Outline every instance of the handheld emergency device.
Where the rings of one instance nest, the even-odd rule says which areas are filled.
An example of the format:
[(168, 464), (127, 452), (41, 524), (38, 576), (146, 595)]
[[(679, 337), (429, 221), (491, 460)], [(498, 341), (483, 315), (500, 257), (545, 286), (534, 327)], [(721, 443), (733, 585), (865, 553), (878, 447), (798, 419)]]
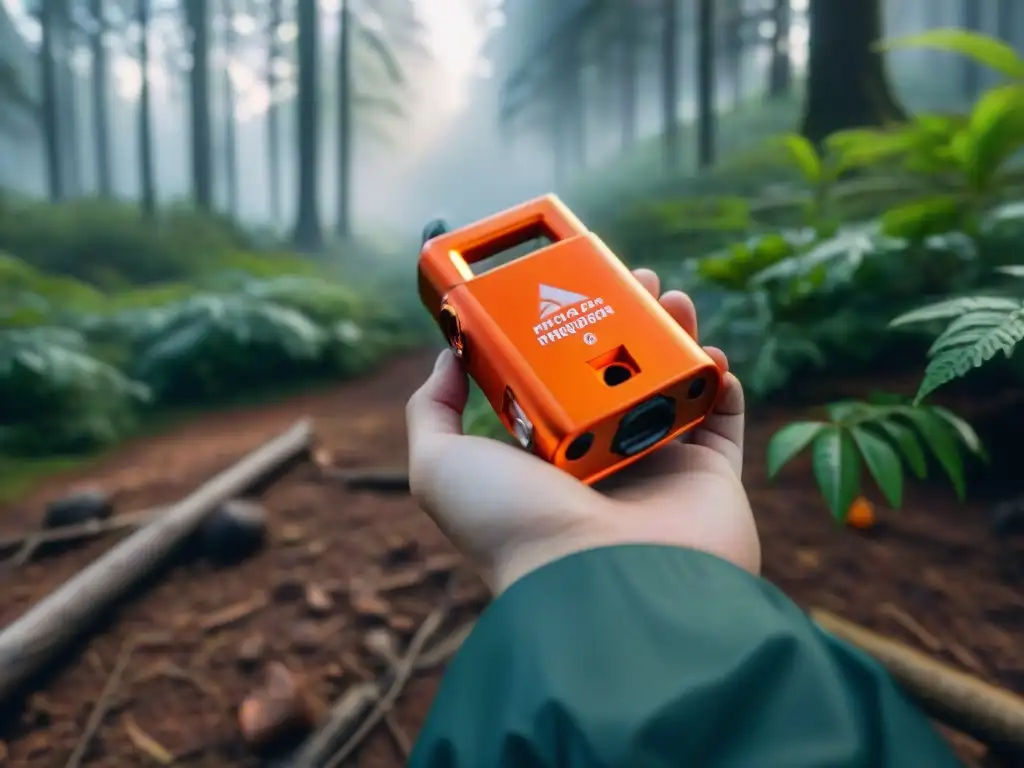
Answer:
[[(604, 478), (699, 424), (711, 409), (721, 387), (721, 374), (714, 362), (604, 244), (555, 195), (546, 195), (451, 232), (440, 222), (433, 222), (426, 228), (418, 266), (420, 298), (437, 321), (450, 346), (510, 432), (524, 448), (589, 484)], [(552, 244), (476, 276), (470, 266), (474, 264), (541, 237)]]

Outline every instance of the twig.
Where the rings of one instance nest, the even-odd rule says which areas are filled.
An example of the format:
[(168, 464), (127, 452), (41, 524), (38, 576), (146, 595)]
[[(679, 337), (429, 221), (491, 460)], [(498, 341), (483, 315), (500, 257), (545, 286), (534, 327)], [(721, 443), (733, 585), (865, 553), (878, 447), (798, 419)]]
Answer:
[(200, 629), (207, 634), (236, 623), (258, 612), (268, 605), (269, 599), (265, 592), (260, 592), (247, 600), (230, 605), (204, 617), (199, 623)]
[(416, 662), (414, 667), (416, 671), (422, 671), (436, 667), (447, 662), (460, 648), (475, 626), (475, 621), (471, 620), (458, 627), (444, 638), (423, 652)]
[(409, 760), (412, 752), (412, 744), (410, 739), (395, 718), (394, 713), (389, 711), (384, 716), (384, 722), (395, 745), (402, 756), (404, 762)]
[(90, 520), (86, 522), (53, 529), (24, 533), (0, 539), (0, 557), (14, 551), (16, 553), (12, 560), (12, 565), (21, 565), (27, 562), (39, 547), (45, 544), (78, 541), (139, 526), (149, 522), (165, 510), (165, 506), (126, 513), (102, 520)]
[(133, 637), (126, 641), (123, 646), (113, 670), (109, 676), (104, 687), (91, 712), (82, 734), (64, 768), (79, 768), (85, 754), (110, 708), (110, 704), (115, 694), (134, 651), (139, 643), (138, 639)]
[(134, 746), (156, 762), (162, 765), (169, 765), (174, 762), (175, 758), (166, 748), (147, 733), (135, 722), (131, 715), (126, 713), (122, 718), (124, 728)]
[(323, 478), (340, 484), (350, 490), (356, 490), (405, 493), (409, 493), (409, 477), (407, 471), (396, 469), (345, 470), (324, 468), (321, 470)]
[(913, 618), (897, 606), (891, 603), (884, 603), (879, 607), (878, 612), (894, 620), (912, 635), (932, 653), (937, 653), (944, 647), (942, 642)]
[(450, 597), (446, 596), (442, 603), (426, 618), (411, 641), (409, 647), (395, 672), (394, 678), (388, 691), (377, 703), (374, 709), (358, 729), (328, 762), (324, 768), (337, 768), (358, 748), (366, 737), (376, 726), (391, 708), (403, 690), (414, 669), (415, 663), (429, 639), (440, 627), (447, 615), (450, 604)]
[(290, 765), (296, 768), (318, 768), (330, 755), (330, 751), (339, 740), (352, 731), (380, 698), (379, 686), (374, 682), (364, 682), (349, 687), (332, 706), (323, 725), (300, 747)]

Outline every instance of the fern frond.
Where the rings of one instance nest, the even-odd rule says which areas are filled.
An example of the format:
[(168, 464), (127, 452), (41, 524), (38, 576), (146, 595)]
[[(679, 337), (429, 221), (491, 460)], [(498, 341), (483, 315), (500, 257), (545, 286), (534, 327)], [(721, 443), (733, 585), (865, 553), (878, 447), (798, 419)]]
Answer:
[(929, 394), (947, 383), (963, 376), (972, 370), (981, 367), (1001, 352), (1010, 358), (1016, 346), (1024, 340), (1024, 306), (1018, 300), (1012, 309), (1001, 312), (987, 310), (963, 316), (954, 321), (933, 344), (932, 355), (915, 400), (917, 404)]
[(897, 327), (953, 318), (970, 313), (981, 312), (1010, 313), (1014, 312), (1023, 306), (1020, 300), (1004, 297), (959, 297), (938, 302), (906, 313), (890, 321), (890, 327)]

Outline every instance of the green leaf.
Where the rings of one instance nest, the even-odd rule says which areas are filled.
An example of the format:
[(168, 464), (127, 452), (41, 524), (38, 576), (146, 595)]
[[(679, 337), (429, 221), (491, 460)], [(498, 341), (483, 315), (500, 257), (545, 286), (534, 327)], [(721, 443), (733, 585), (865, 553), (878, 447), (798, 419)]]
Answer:
[(1024, 265), (1008, 265), (997, 268), (997, 271), (1006, 275), (1017, 278), (1024, 278)]
[(817, 185), (822, 181), (823, 177), (822, 161), (812, 143), (803, 136), (796, 134), (788, 134), (778, 139), (779, 143), (788, 153), (807, 182), (812, 185)]
[(978, 100), (971, 114), (967, 132), (967, 140), (964, 147), (966, 166), (965, 170), (974, 189), (985, 192), (1004, 162), (1024, 146), (1024, 88), (1019, 84), (1012, 84), (989, 90)]
[(929, 48), (963, 55), (1012, 79), (1024, 80), (1024, 61), (1018, 57), (1013, 47), (988, 35), (955, 28), (939, 28), (879, 43), (876, 48), (881, 51), (892, 51), (909, 48)]
[(883, 234), (890, 237), (905, 238), (911, 240), (921, 240), (932, 235), (942, 234), (955, 230), (961, 225), (962, 200), (950, 195), (937, 195), (890, 208), (881, 218)]
[(852, 427), (852, 436), (870, 473), (892, 507), (898, 509), (902, 503), (903, 483), (902, 466), (898, 455), (888, 443), (862, 427)]
[(890, 321), (889, 326), (893, 328), (903, 326), (953, 318), (965, 314), (979, 311), (1012, 312), (1022, 307), (1021, 301), (1004, 297), (962, 297), (942, 301), (905, 313)]
[(965, 498), (966, 490), (963, 462), (950, 428), (947, 423), (926, 409), (911, 407), (899, 409), (914, 425), (921, 435), (926, 446), (931, 450), (951, 481), (957, 496), (961, 501)]
[(931, 410), (940, 418), (949, 424), (964, 446), (972, 453), (987, 460), (987, 453), (981, 439), (971, 425), (963, 419), (945, 408), (932, 405)]
[(792, 423), (776, 432), (772, 437), (767, 448), (768, 477), (774, 477), (781, 468), (805, 448), (828, 426), (821, 422), (807, 422)]
[(815, 477), (833, 517), (839, 522), (844, 522), (851, 506), (860, 489), (860, 462), (855, 445), (848, 432), (840, 427), (830, 426), (821, 432), (813, 442), (812, 451), (812, 463)]
[(917, 436), (911, 429), (897, 422), (888, 419), (877, 422), (876, 426), (885, 432), (900, 449), (903, 456), (911, 470), (917, 478), (923, 480), (927, 474), (927, 465), (926, 456)]

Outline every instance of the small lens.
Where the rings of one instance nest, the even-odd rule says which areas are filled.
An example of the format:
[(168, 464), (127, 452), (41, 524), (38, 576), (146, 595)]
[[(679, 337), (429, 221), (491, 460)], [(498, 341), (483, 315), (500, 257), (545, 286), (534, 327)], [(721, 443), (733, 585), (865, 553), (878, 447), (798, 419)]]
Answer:
[(626, 366), (619, 364), (612, 364), (603, 369), (602, 373), (604, 382), (609, 386), (613, 387), (621, 384), (628, 380), (632, 377), (632, 371)]
[(702, 396), (706, 389), (707, 384), (705, 379), (702, 377), (692, 381), (689, 387), (688, 396), (691, 399), (696, 399)]
[(571, 461), (577, 460), (583, 457), (590, 449), (594, 441), (594, 434), (590, 432), (586, 432), (574, 439), (568, 447), (566, 451), (566, 458)]

